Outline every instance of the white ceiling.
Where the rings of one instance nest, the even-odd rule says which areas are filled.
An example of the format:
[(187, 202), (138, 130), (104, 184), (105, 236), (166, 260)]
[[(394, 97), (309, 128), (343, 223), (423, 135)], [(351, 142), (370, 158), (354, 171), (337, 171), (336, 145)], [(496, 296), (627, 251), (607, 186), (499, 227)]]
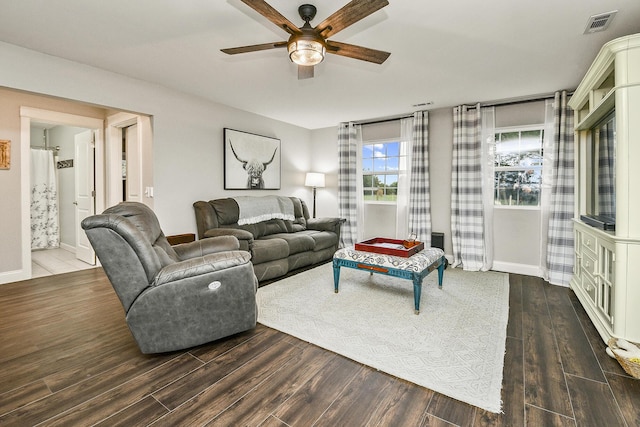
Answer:
[[(421, 0), (391, 0), (389, 5), (337, 34), (330, 39), (391, 52), (391, 56), (382, 66), (330, 54), (315, 70), (315, 79), (297, 80), (297, 68), (289, 61), (285, 48), (230, 56), (219, 51), (224, 48), (286, 40), (288, 34), (238, 0), (0, 0), (0, 40), (34, 50), (156, 83), (217, 102), (310, 129), (334, 126), (343, 121), (373, 119), (408, 113), (418, 109), (414, 104), (433, 102), (427, 109), (449, 107), (464, 103), (514, 99), (576, 87), (602, 45), (617, 37), (640, 32), (640, 0), (488, 0), (427, 1)], [(619, 10), (607, 32), (583, 35), (589, 16), (611, 11)], [(292, 22), (302, 25), (296, 9), (305, 1), (266, 0)], [(315, 1), (318, 12), (312, 24), (317, 24), (344, 5), (348, 0)]]

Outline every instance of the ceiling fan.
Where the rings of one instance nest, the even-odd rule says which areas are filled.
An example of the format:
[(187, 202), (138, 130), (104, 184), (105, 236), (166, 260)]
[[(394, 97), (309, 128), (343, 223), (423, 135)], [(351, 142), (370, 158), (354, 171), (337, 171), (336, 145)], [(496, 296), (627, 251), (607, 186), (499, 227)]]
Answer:
[(298, 64), (298, 79), (312, 78), (314, 74), (314, 66), (322, 61), (326, 52), (382, 65), (391, 53), (359, 46), (328, 40), (328, 38), (389, 4), (387, 0), (352, 0), (315, 27), (311, 27), (310, 22), (316, 16), (316, 7), (310, 4), (304, 4), (299, 7), (298, 11), (305, 24), (301, 27), (297, 27), (275, 9), (263, 0), (240, 0), (244, 3), (290, 34), (289, 40), (224, 49), (220, 50), (229, 55), (286, 47), (292, 62)]

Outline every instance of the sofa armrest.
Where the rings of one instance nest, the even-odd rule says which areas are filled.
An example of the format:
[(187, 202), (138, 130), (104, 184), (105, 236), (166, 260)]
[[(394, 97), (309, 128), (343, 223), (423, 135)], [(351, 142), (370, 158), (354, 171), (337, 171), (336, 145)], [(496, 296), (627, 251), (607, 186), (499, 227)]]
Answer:
[(253, 235), (251, 232), (241, 229), (235, 228), (216, 228), (208, 230), (204, 233), (204, 237), (207, 238), (221, 236), (233, 236), (239, 240), (240, 246), (240, 250), (249, 251), (252, 245), (254, 240)]
[(234, 236), (220, 236), (172, 246), (181, 260), (184, 260), (197, 257), (201, 257), (208, 254), (227, 251), (239, 250), (240, 246), (238, 239)]
[(250, 232), (242, 229), (236, 228), (213, 228), (205, 231), (204, 236), (206, 238), (220, 236), (234, 236), (240, 241), (246, 240), (249, 241), (253, 240), (253, 234)]
[(187, 278), (192, 278), (214, 272), (223, 270), (250, 262), (251, 257), (249, 253), (245, 251), (226, 251), (209, 254), (201, 257), (194, 258), (168, 265), (159, 271), (154, 280), (151, 286), (157, 286)]
[(204, 238), (204, 234), (207, 230), (219, 227), (215, 211), (209, 202), (203, 201), (198, 201), (193, 204), (195, 212), (196, 222), (198, 235), (198, 239)]
[(331, 231), (337, 233), (339, 236), (341, 225), (347, 220), (342, 218), (331, 218), (327, 217), (325, 218), (311, 218), (307, 219), (307, 229), (315, 230), (320, 231)]

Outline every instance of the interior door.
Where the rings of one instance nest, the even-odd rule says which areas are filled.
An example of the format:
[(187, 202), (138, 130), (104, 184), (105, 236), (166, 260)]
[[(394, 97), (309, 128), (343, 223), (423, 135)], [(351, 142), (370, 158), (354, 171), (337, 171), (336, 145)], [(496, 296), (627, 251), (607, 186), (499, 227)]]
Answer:
[(75, 135), (75, 158), (74, 162), (75, 180), (75, 215), (76, 237), (76, 258), (91, 265), (95, 265), (96, 260), (95, 253), (84, 231), (81, 226), (81, 221), (85, 218), (94, 214), (95, 210), (94, 171), (94, 130), (88, 130)]
[(141, 145), (138, 136), (138, 124), (127, 127), (123, 129), (125, 142), (126, 162), (126, 189), (125, 200), (130, 201), (143, 202), (142, 187), (142, 178), (140, 169), (141, 161)]

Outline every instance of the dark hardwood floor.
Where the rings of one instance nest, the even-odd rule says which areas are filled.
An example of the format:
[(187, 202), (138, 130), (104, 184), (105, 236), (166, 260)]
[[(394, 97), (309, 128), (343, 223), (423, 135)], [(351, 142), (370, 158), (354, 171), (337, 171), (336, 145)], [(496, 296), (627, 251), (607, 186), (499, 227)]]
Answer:
[(157, 355), (140, 354), (125, 324), (122, 308), (101, 268), (8, 284), (0, 285), (0, 425), (75, 425), (133, 426), (153, 424), (163, 426), (191, 425), (250, 426), (528, 426), (640, 426), (640, 381), (627, 376), (616, 361), (605, 355), (605, 346), (570, 289), (550, 285), (537, 278), (510, 274), (510, 307), (502, 394), (504, 414), (493, 414), (372, 369), (259, 324), (254, 330), (186, 351)]

